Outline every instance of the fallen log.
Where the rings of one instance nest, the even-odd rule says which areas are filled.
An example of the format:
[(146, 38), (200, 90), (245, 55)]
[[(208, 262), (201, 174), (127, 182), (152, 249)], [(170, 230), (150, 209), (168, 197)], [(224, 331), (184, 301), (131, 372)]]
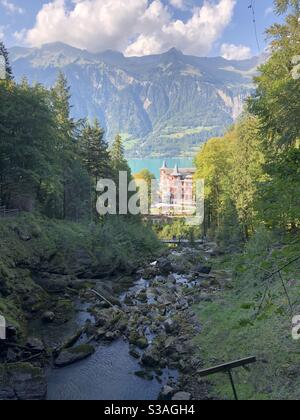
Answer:
[(119, 310), (123, 313), (125, 314), (125, 313), (120, 307), (116, 305), (115, 305), (102, 295), (100, 293), (93, 289), (89, 289), (89, 291), (93, 293), (95, 295), (100, 299), (104, 301), (108, 304), (113, 308), (115, 308), (117, 306), (118, 310)]

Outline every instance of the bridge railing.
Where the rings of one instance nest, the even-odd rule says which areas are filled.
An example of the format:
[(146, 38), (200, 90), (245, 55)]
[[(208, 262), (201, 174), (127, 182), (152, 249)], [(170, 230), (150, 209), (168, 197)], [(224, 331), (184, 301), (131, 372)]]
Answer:
[(204, 240), (196, 240), (182, 239), (161, 239), (161, 242), (165, 244), (179, 244), (177, 245), (184, 244), (192, 244), (190, 243), (199, 244), (204, 244)]
[(7, 209), (6, 206), (0, 206), (0, 218), (14, 217), (19, 215), (20, 214), (20, 210), (18, 209)]

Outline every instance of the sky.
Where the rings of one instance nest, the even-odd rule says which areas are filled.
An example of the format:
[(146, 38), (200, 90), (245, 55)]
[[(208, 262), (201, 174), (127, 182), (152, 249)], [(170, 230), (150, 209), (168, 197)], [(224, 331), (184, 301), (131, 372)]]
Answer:
[[(199, 56), (222, 56), (229, 59), (245, 59), (263, 52), (267, 45), (265, 34), (266, 28), (279, 19), (274, 14), (271, 0), (73, 0), (0, 0), (0, 37), (8, 47), (19, 46), (39, 47), (45, 43), (63, 42), (78, 48), (99, 52), (110, 49), (123, 52), (127, 56), (138, 56), (161, 53), (175, 47), (184, 53)], [(253, 22), (253, 10), (255, 11), (256, 26)], [(252, 1), (254, 9), (249, 8)]]

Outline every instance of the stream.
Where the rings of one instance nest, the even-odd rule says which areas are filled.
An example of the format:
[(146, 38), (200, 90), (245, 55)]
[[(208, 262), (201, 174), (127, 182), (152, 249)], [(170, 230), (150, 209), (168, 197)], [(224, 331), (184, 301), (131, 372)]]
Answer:
[[(149, 381), (143, 379), (136, 376), (134, 372), (139, 371), (140, 367), (137, 361), (129, 355), (129, 346), (124, 340), (119, 340), (113, 343), (100, 345), (97, 349), (94, 355), (87, 359), (74, 365), (60, 369), (50, 371), (48, 377), (48, 400), (156, 400), (159, 394), (162, 384), (156, 379)], [(162, 381), (166, 383), (171, 373), (165, 369)], [(176, 372), (172, 374), (176, 376)]]
[[(171, 379), (176, 381), (179, 373), (175, 370), (164, 369), (162, 375), (151, 380), (146, 380), (135, 375), (141, 368), (139, 362), (129, 354), (129, 343), (122, 339), (120, 339), (112, 343), (102, 343), (96, 348), (96, 352), (89, 358), (75, 364), (59, 369), (49, 369), (47, 373), (48, 385), (47, 400), (156, 400), (162, 387)], [(63, 326), (47, 325), (40, 333), (40, 337), (49, 345), (54, 346), (72, 334), (76, 328), (84, 325), (88, 320), (94, 322), (93, 317), (88, 310), (90, 305), (78, 303), (76, 318)], [(140, 279), (129, 291), (136, 292), (147, 285), (146, 280)], [(40, 329), (36, 324), (31, 327), (36, 331)], [(120, 295), (120, 300), (124, 301), (125, 292)], [(151, 343), (150, 333), (148, 337)]]
[[(95, 353), (81, 361), (62, 368), (48, 368), (47, 375), (48, 390), (47, 400), (157, 400), (161, 390), (166, 384), (176, 388), (180, 381), (179, 371), (192, 371), (199, 366), (199, 360), (193, 356), (193, 345), (191, 339), (201, 331), (201, 326), (191, 307), (194, 302), (194, 296), (199, 296), (199, 290), (205, 282), (209, 282), (206, 286), (213, 291), (214, 287), (209, 286), (212, 277), (204, 273), (207, 269), (205, 265), (207, 252), (201, 252), (190, 249), (180, 252), (174, 251), (160, 261), (151, 264), (139, 274), (139, 279), (129, 288), (118, 296), (124, 311), (127, 335), (121, 334), (113, 340), (96, 340)], [(72, 320), (63, 325), (31, 323), (31, 330), (42, 339), (48, 348), (58, 348), (80, 328), (89, 323), (98, 334), (105, 334), (97, 328), (103, 309), (94, 314), (95, 302), (86, 303), (79, 299), (75, 303), (76, 315)], [(139, 350), (135, 343), (135, 352), (132, 352), (134, 334), (142, 335), (147, 344), (147, 350)], [(85, 344), (89, 338), (84, 332), (76, 344)], [(199, 254), (202, 254), (202, 265), (199, 266)], [(183, 271), (187, 274), (176, 274)], [(108, 313), (106, 308), (103, 313)]]

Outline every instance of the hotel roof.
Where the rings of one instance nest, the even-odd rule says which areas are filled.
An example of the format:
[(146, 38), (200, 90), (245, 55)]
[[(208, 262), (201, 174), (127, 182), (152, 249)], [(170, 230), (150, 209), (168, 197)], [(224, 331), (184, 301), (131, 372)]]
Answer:
[(193, 174), (197, 171), (196, 170), (195, 168), (180, 168), (176, 165), (175, 169), (167, 168), (162, 168), (167, 174), (175, 176), (186, 175)]

